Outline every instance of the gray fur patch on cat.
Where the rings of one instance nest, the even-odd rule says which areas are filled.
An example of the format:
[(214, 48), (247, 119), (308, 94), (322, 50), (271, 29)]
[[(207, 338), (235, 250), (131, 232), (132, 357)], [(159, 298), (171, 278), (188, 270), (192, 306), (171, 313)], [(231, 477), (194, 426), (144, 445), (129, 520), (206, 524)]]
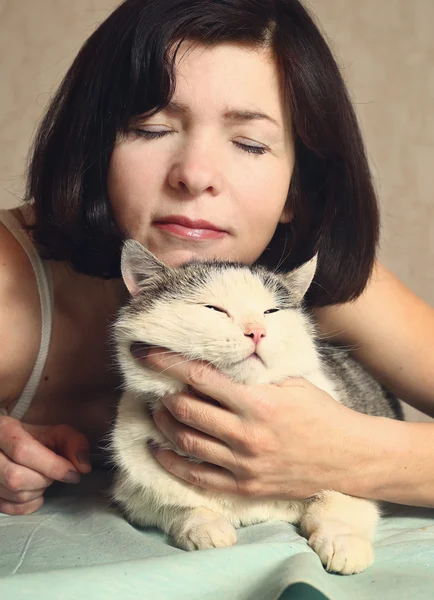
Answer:
[(402, 406), (398, 399), (373, 377), (367, 373), (359, 363), (351, 357), (348, 351), (340, 349), (333, 345), (319, 342), (317, 344), (323, 368), (339, 393), (341, 403), (348, 407), (365, 414), (403, 420), (403, 413)]

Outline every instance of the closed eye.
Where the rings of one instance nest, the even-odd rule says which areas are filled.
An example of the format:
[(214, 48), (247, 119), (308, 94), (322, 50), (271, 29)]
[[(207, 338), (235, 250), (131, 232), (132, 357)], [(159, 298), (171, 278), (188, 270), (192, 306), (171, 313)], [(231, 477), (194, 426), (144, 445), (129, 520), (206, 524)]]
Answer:
[(149, 140), (158, 139), (173, 133), (173, 131), (169, 130), (156, 131), (150, 130), (138, 129), (134, 129), (133, 128), (132, 133), (139, 137), (145, 138), (145, 139)]
[(270, 309), (264, 312), (264, 315), (271, 314), (279, 311), (281, 309), (274, 308), (272, 309)]
[(227, 312), (223, 309), (222, 308), (211, 305), (205, 305), (205, 307), (215, 311), (223, 313), (229, 316)]
[[(131, 133), (139, 137), (143, 138), (147, 140), (151, 140), (160, 139), (175, 132), (171, 130), (162, 130), (158, 131), (154, 130), (138, 129), (131, 129)], [(262, 155), (269, 151), (267, 148), (261, 145), (248, 144), (242, 143), (238, 141), (233, 141), (234, 146), (243, 151), (250, 154), (258, 155)]]
[(267, 152), (267, 148), (263, 147), (264, 146), (245, 144), (237, 141), (233, 141), (233, 144), (238, 148), (244, 151), (245, 152), (252, 154), (261, 155), (265, 154)]

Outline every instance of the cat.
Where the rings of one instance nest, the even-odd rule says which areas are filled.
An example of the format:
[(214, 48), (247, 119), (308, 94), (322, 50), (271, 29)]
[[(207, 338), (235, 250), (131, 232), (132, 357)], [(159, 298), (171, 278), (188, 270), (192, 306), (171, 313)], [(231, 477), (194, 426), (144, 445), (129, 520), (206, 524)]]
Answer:
[[(205, 360), (240, 384), (276, 383), (292, 376), (302, 376), (331, 395), (336, 400), (361, 412), (393, 418), (403, 418), (399, 402), (390, 395), (343, 350), (318, 342), (312, 316), (303, 306), (303, 298), (313, 279), (316, 267), (316, 257), (288, 274), (277, 274), (260, 267), (213, 261), (188, 263), (176, 268), (167, 267), (136, 241), (129, 240), (124, 243), (121, 262), (122, 277), (132, 297), (121, 310), (113, 328), (117, 359), (124, 381), (124, 389), (110, 436), (110, 449), (116, 470), (111, 496), (132, 523), (142, 526), (156, 526), (172, 537), (176, 546), (188, 550), (230, 546), (237, 542), (236, 528), (275, 519), (297, 525), (328, 571), (345, 574), (357, 573), (368, 567), (374, 558), (372, 542), (380, 513), (376, 502), (326, 490), (305, 501), (269, 500), (218, 493), (191, 485), (170, 474), (155, 460), (147, 446), (148, 439), (170, 449), (172, 445), (155, 426), (150, 414), (160, 406), (159, 398), (185, 390), (185, 385), (166, 374), (149, 369), (131, 355), (130, 346), (135, 342), (164, 347), (191, 359)], [(258, 344), (256, 352), (263, 361), (245, 359), (251, 353), (252, 341), (245, 328), (253, 318), (267, 334)]]

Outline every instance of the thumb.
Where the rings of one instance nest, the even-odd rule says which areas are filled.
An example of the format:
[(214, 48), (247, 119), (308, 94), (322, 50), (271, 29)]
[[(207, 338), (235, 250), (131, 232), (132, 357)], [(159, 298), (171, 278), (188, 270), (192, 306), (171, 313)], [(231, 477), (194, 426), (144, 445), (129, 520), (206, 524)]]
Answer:
[(275, 384), (278, 387), (300, 387), (304, 388), (308, 386), (309, 384), (308, 380), (302, 377), (289, 377)]
[(36, 431), (30, 431), (40, 442), (58, 454), (69, 460), (80, 473), (87, 473), (91, 471), (89, 442), (85, 435), (68, 425), (54, 425), (44, 427)]

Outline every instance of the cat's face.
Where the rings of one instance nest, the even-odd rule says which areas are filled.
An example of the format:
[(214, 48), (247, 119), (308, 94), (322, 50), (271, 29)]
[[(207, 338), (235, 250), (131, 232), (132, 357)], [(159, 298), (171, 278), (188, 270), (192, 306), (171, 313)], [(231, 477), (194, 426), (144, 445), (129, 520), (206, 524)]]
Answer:
[[(289, 276), (277, 276), (264, 270), (221, 263), (195, 263), (176, 269), (168, 269), (135, 243), (135, 250), (123, 254), (123, 271), (125, 280), (133, 296), (130, 304), (124, 309), (116, 327), (117, 342), (125, 350), (121, 354), (121, 364), (128, 363), (127, 370), (144, 368), (127, 354), (129, 346), (136, 341), (164, 347), (190, 358), (200, 359), (211, 363), (238, 381), (246, 383), (276, 381), (290, 375), (301, 375), (316, 356), (312, 339), (312, 326), (300, 307), (300, 302), (312, 278), (314, 266)], [(288, 364), (294, 372), (288, 373)]]

